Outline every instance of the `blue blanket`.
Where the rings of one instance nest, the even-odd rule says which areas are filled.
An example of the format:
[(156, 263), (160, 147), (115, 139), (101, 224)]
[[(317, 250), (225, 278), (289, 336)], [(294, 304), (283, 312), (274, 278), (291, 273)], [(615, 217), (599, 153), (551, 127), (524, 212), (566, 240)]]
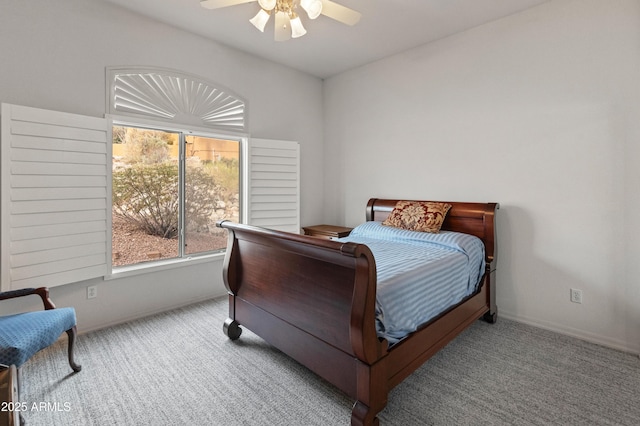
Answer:
[(383, 225), (379, 222), (372, 221), (360, 225), (353, 230), (349, 236), (338, 240), (345, 242), (355, 242), (367, 245), (373, 253), (377, 269), (377, 295), (376, 304), (377, 322), (376, 326), (379, 336), (385, 338), (392, 344), (397, 342), (423, 324), (476, 291), (485, 270), (484, 245), (480, 239), (474, 236), (461, 233), (444, 231), (437, 234), (409, 231)]

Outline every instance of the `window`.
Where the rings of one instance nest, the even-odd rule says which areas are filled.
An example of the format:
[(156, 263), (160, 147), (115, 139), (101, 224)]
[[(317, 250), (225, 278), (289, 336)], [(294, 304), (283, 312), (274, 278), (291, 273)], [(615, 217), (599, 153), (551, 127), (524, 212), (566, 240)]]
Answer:
[(112, 264), (115, 268), (173, 258), (194, 257), (223, 250), (226, 246), (226, 232), (215, 227), (215, 222), (223, 218), (241, 222), (240, 203), (241, 149), (246, 129), (246, 102), (229, 90), (199, 77), (174, 70), (143, 67), (109, 67), (107, 71), (108, 112), (114, 121), (112, 132)]
[[(199, 78), (175, 71), (137, 67), (133, 68), (107, 68), (107, 118), (101, 118), (2, 103), (0, 118), (0, 232), (3, 236), (0, 246), (0, 289), (4, 291), (45, 285), (53, 287), (111, 275), (113, 265), (123, 271), (126, 265), (140, 269), (141, 261), (153, 266), (168, 258), (193, 258), (223, 250), (227, 240), (216, 237), (215, 220), (223, 218), (291, 232), (299, 232), (299, 171), (300, 147), (298, 143), (287, 141), (247, 140), (246, 102), (229, 91)], [(113, 241), (114, 185), (119, 198), (136, 187), (122, 177), (112, 175), (128, 169), (131, 176), (162, 176), (146, 181), (148, 195), (157, 184), (156, 201), (161, 200), (170, 219), (160, 219), (162, 236), (153, 236), (152, 249), (143, 250), (137, 234), (125, 227), (119, 236), (143, 255), (127, 260)], [(121, 213), (142, 216), (153, 210), (148, 198), (131, 193), (127, 202), (119, 201)], [(146, 139), (150, 147), (127, 146), (126, 132)], [(160, 250), (160, 241), (170, 248)], [(112, 263), (118, 252), (121, 259)]]
[(119, 267), (172, 258), (192, 257), (225, 250), (227, 241), (226, 231), (215, 227), (216, 221), (224, 219), (240, 222), (241, 200), (240, 190), (241, 172), (240, 167), (241, 139), (161, 128), (144, 127), (115, 122), (112, 129), (112, 266)]

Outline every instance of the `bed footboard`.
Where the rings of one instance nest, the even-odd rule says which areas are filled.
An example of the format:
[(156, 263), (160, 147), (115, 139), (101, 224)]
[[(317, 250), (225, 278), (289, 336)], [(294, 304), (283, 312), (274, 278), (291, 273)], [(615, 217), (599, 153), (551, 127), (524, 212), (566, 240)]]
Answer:
[(365, 384), (375, 379), (371, 375), (371, 366), (387, 354), (388, 342), (378, 340), (375, 327), (376, 265), (369, 248), (364, 245), (326, 240), (222, 221), (216, 225), (228, 230), (229, 240), (223, 272), (224, 282), (229, 294), (229, 317), (224, 325), (224, 332), (232, 339), (237, 339), (241, 332), (240, 325), (247, 327), (265, 340), (358, 400), (359, 410), (365, 413), (373, 406), (380, 410), (386, 403), (386, 398), (368, 394), (371, 387)]

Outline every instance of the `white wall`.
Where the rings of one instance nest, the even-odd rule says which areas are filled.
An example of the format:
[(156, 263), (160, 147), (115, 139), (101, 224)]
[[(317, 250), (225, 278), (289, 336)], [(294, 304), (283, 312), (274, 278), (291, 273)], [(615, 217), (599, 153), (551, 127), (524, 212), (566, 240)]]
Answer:
[[(228, 88), (247, 100), (249, 128), (252, 137), (298, 141), (301, 145), (301, 179), (302, 183), (301, 222), (305, 224), (322, 222), (322, 214), (323, 168), (322, 81), (286, 67), (254, 57), (101, 2), (81, 0), (32, 0), (28, 1), (4, 1), (0, 7), (0, 102), (102, 117), (105, 113), (105, 66), (139, 65), (169, 68), (200, 76)], [(52, 297), (59, 306), (76, 306), (80, 331), (90, 330), (139, 316), (225, 293), (221, 277), (222, 260), (164, 272), (108, 281), (96, 280), (51, 289)], [(85, 286), (98, 283), (98, 299), (86, 300)], [(282, 112), (287, 114), (287, 124), (282, 123)]]
[[(501, 315), (626, 350), (640, 352), (639, 231), (638, 221), (640, 174), (639, 124), (640, 120), (640, 2), (633, 0), (554, 0), (541, 6), (345, 73), (325, 81), (325, 220), (352, 226), (364, 221), (364, 207), (369, 197), (499, 202), (498, 308)], [(569, 288), (582, 289), (584, 304), (569, 303)]]

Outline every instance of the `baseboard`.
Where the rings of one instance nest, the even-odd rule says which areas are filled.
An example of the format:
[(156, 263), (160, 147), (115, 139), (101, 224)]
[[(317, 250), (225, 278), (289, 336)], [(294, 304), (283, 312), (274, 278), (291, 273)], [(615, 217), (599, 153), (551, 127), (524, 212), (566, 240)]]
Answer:
[(640, 345), (631, 346), (626, 342), (615, 339), (609, 337), (572, 328), (545, 321), (512, 314), (508, 312), (499, 311), (499, 316), (504, 318), (554, 332), (565, 335), (620, 351), (634, 354), (640, 356)]

